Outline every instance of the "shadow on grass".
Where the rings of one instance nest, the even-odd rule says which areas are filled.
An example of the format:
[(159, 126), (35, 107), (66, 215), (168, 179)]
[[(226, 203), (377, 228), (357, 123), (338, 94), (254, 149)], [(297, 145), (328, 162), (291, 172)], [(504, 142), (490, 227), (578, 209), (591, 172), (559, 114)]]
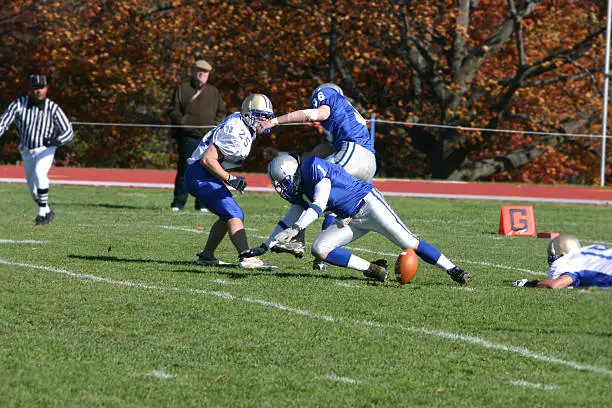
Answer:
[(66, 257), (74, 259), (80, 259), (88, 261), (101, 261), (110, 262), (133, 263), (144, 263), (142, 264), (150, 263), (171, 265), (184, 266), (196, 265), (194, 261), (177, 261), (157, 260), (153, 259), (131, 258), (120, 258), (115, 256), (103, 255), (104, 256), (96, 255), (78, 255), (70, 254)]
[[(199, 274), (208, 272), (212, 272), (224, 275), (231, 279), (243, 279), (252, 276), (261, 276), (259, 275), (274, 276), (284, 278), (310, 278), (340, 280), (351, 281), (362, 281), (366, 278), (359, 276), (338, 276), (320, 272), (304, 273), (294, 273), (283, 271), (276, 269), (269, 270), (253, 269), (240, 269), (237, 264), (233, 264), (220, 266), (200, 266), (194, 261), (158, 260), (153, 259), (131, 258), (121, 258), (116, 256), (102, 255), (84, 255), (68, 254), (68, 258), (85, 260), (86, 261), (95, 261), (127, 263), (158, 264), (193, 267), (190, 269), (183, 269), (174, 271), (180, 273), (194, 273)], [(370, 282), (376, 286), (377, 282)]]
[[(277, 269), (268, 270), (256, 269), (244, 269), (238, 268), (238, 265), (230, 265), (228, 266), (206, 267), (197, 267), (197, 269), (190, 269), (178, 270), (175, 272), (184, 273), (201, 273), (212, 272), (226, 276), (230, 279), (244, 279), (253, 276), (273, 276), (283, 278), (305, 278), (328, 279), (339, 281), (362, 281), (367, 278), (356, 276), (340, 276), (319, 272), (306, 273), (300, 272), (293, 273), (284, 271), (280, 271)], [(377, 284), (376, 282), (372, 282), (373, 284)]]
[(146, 209), (149, 210), (158, 210), (161, 208), (158, 206), (151, 206), (133, 205), (121, 204), (99, 203), (82, 203), (81, 206), (88, 207), (95, 207), (113, 209), (121, 209), (142, 210)]

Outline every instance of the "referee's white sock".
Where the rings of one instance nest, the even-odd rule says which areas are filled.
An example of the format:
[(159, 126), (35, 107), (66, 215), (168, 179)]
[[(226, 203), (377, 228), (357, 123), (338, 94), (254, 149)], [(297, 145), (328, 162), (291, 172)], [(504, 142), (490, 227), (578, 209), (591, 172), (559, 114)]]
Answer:
[(50, 209), (48, 205), (48, 197), (49, 189), (47, 188), (45, 189), (38, 189), (37, 193), (38, 197), (37, 201), (39, 208), (38, 215), (41, 216), (46, 216), (50, 211)]

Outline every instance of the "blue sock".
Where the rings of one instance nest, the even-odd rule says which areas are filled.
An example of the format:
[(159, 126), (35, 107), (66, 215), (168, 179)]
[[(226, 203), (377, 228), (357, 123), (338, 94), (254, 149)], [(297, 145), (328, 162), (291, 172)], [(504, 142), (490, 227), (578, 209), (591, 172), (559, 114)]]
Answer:
[(437, 262), (441, 255), (440, 251), (435, 247), (427, 242), (422, 240), (420, 240), (417, 248), (415, 252), (420, 257), (428, 263), (435, 266)]
[(336, 218), (335, 215), (327, 215), (324, 219), (324, 221), (322, 225), (322, 230), (324, 230), (334, 223)]
[(325, 261), (336, 266), (347, 267), (351, 256), (350, 252), (343, 248), (338, 247), (329, 252)]

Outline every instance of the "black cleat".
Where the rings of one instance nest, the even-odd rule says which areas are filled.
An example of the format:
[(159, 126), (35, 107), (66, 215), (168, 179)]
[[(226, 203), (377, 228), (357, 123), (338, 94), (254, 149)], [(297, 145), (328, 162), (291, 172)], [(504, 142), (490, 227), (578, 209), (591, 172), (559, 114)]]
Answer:
[(380, 282), (385, 282), (388, 278), (387, 265), (388, 265), (387, 261), (383, 259), (379, 259), (370, 263), (369, 269), (363, 272), (364, 276), (370, 278), (375, 279)]
[(51, 209), (49, 213), (48, 213), (44, 216), (40, 216), (40, 215), (35, 218), (35, 224), (38, 225), (47, 225), (52, 221), (54, 220), (55, 216), (54, 212)]
[(323, 261), (316, 259), (313, 262), (312, 269), (316, 271), (326, 271), (326, 263)]
[(451, 269), (447, 271), (452, 280), (460, 284), (464, 284), (469, 285), (472, 279), (472, 276), (468, 273), (464, 271), (460, 268), (456, 266)]

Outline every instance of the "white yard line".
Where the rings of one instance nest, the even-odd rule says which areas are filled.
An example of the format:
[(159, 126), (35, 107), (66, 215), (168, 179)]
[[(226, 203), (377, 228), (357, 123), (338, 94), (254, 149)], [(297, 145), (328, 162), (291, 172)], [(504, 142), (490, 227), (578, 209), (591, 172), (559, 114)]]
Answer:
[(358, 380), (357, 380), (347, 377), (341, 377), (336, 375), (333, 373), (324, 377), (327, 380), (349, 384), (358, 384), (363, 382)]
[(387, 329), (403, 331), (407, 333), (424, 335), (448, 340), (473, 344), (489, 349), (505, 352), (556, 365), (565, 366), (577, 370), (591, 372), (608, 376), (612, 376), (612, 370), (600, 367), (562, 359), (529, 350), (525, 348), (496, 343), (477, 337), (439, 330), (379, 323), (368, 321), (364, 321), (314, 313), (307, 310), (299, 309), (262, 299), (237, 297), (227, 292), (196, 289), (186, 289), (174, 287), (167, 287), (127, 281), (123, 281), (94, 275), (77, 273), (67, 270), (38, 265), (19, 263), (0, 259), (0, 265), (6, 265), (46, 271), (77, 278), (119, 286), (141, 289), (194, 294), (214, 297), (236, 302), (259, 305), (276, 309), (287, 313), (332, 323), (371, 327), (378, 329)]
[(157, 377), (161, 379), (173, 379), (177, 377), (176, 375), (166, 373), (162, 371), (158, 370), (154, 370), (149, 373), (143, 375), (150, 376), (152, 376)]
[(0, 244), (44, 244), (47, 242), (46, 241), (26, 240), (18, 240), (4, 239), (0, 239)]
[(559, 389), (559, 387), (554, 385), (545, 384), (533, 383), (527, 381), (521, 380), (517, 380), (513, 381), (509, 381), (512, 385), (526, 387), (539, 389), (548, 390), (555, 390)]

